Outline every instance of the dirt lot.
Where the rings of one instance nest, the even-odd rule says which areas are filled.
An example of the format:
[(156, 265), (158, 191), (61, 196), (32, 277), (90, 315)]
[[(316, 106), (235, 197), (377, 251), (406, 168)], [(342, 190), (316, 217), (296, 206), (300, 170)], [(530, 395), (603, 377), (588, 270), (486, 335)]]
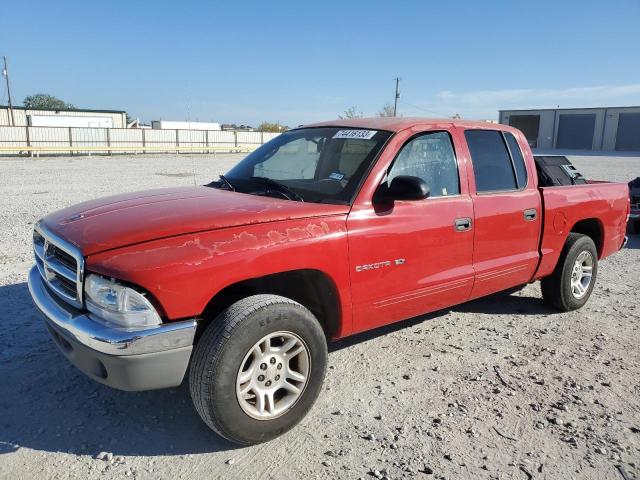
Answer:
[[(301, 425), (281, 439), (251, 448), (235, 448), (208, 430), (194, 412), (186, 386), (171, 390), (128, 394), (102, 386), (84, 377), (59, 354), (32, 306), (25, 281), (32, 259), (30, 235), (34, 221), (47, 213), (76, 202), (108, 194), (152, 187), (205, 183), (237, 161), (239, 157), (221, 155), (216, 158), (170, 156), (125, 158), (0, 159), (0, 477), (11, 479), (38, 478), (279, 478), (473, 478), (558, 479), (562, 478), (625, 479), (640, 478), (640, 275), (640, 238), (633, 236), (627, 249), (602, 262), (594, 294), (585, 309), (561, 315), (542, 304), (537, 283), (515, 294), (484, 299), (368, 334), (334, 345), (324, 391), (313, 410)], [(588, 177), (626, 181), (640, 175), (640, 158), (580, 157), (573, 160)], [(106, 460), (95, 458), (101, 452), (109, 452)]]

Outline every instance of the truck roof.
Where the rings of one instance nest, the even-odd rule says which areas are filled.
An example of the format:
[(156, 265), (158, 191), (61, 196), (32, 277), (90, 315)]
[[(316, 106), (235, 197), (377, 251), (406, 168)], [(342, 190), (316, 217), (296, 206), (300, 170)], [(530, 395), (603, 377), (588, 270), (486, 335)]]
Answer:
[(302, 127), (324, 127), (322, 126), (361, 128), (369, 129), (384, 130), (396, 132), (419, 125), (424, 126), (432, 126), (453, 125), (463, 127), (498, 129), (510, 130), (509, 126), (481, 121), (471, 121), (455, 119), (439, 119), (415, 117), (373, 117), (371, 118), (343, 119), (321, 122), (305, 125)]

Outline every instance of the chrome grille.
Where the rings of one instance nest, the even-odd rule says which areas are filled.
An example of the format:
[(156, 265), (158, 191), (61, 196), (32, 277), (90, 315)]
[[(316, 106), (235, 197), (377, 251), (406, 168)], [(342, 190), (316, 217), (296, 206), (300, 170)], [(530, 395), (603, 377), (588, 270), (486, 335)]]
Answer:
[(38, 223), (34, 228), (33, 239), (33, 244), (36, 264), (42, 278), (50, 290), (66, 302), (77, 308), (81, 308), (83, 304), (83, 290), (84, 260), (78, 248), (50, 232), (43, 226)]

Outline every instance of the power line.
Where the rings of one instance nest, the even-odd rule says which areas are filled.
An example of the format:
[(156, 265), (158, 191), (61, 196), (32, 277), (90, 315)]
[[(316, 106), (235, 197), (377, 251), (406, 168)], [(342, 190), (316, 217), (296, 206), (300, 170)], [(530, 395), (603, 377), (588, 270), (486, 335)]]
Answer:
[(403, 100), (400, 100), (401, 103), (416, 109), (422, 111), (440, 116), (441, 117), (450, 117), (451, 115), (427, 109), (407, 102)]

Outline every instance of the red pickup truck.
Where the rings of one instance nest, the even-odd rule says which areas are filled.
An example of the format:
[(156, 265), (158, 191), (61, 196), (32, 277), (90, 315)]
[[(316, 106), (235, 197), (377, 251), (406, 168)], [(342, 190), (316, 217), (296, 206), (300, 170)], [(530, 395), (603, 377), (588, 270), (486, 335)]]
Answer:
[(540, 186), (532, 153), (522, 132), (507, 126), (464, 121), (388, 118), (333, 121), (289, 130), (253, 152), (224, 175), (206, 186), (164, 189), (118, 195), (84, 203), (53, 213), (36, 223), (33, 238), (36, 264), (29, 273), (29, 288), (53, 338), (67, 358), (92, 379), (122, 390), (143, 390), (178, 386), (187, 374), (195, 407), (206, 424), (225, 438), (244, 445), (266, 441), (290, 429), (310, 410), (322, 386), (327, 360), (327, 342), (541, 279), (543, 299), (563, 312), (583, 306), (593, 290), (599, 260), (623, 248), (629, 206), (628, 185), (590, 181), (582, 185), (550, 187)]

